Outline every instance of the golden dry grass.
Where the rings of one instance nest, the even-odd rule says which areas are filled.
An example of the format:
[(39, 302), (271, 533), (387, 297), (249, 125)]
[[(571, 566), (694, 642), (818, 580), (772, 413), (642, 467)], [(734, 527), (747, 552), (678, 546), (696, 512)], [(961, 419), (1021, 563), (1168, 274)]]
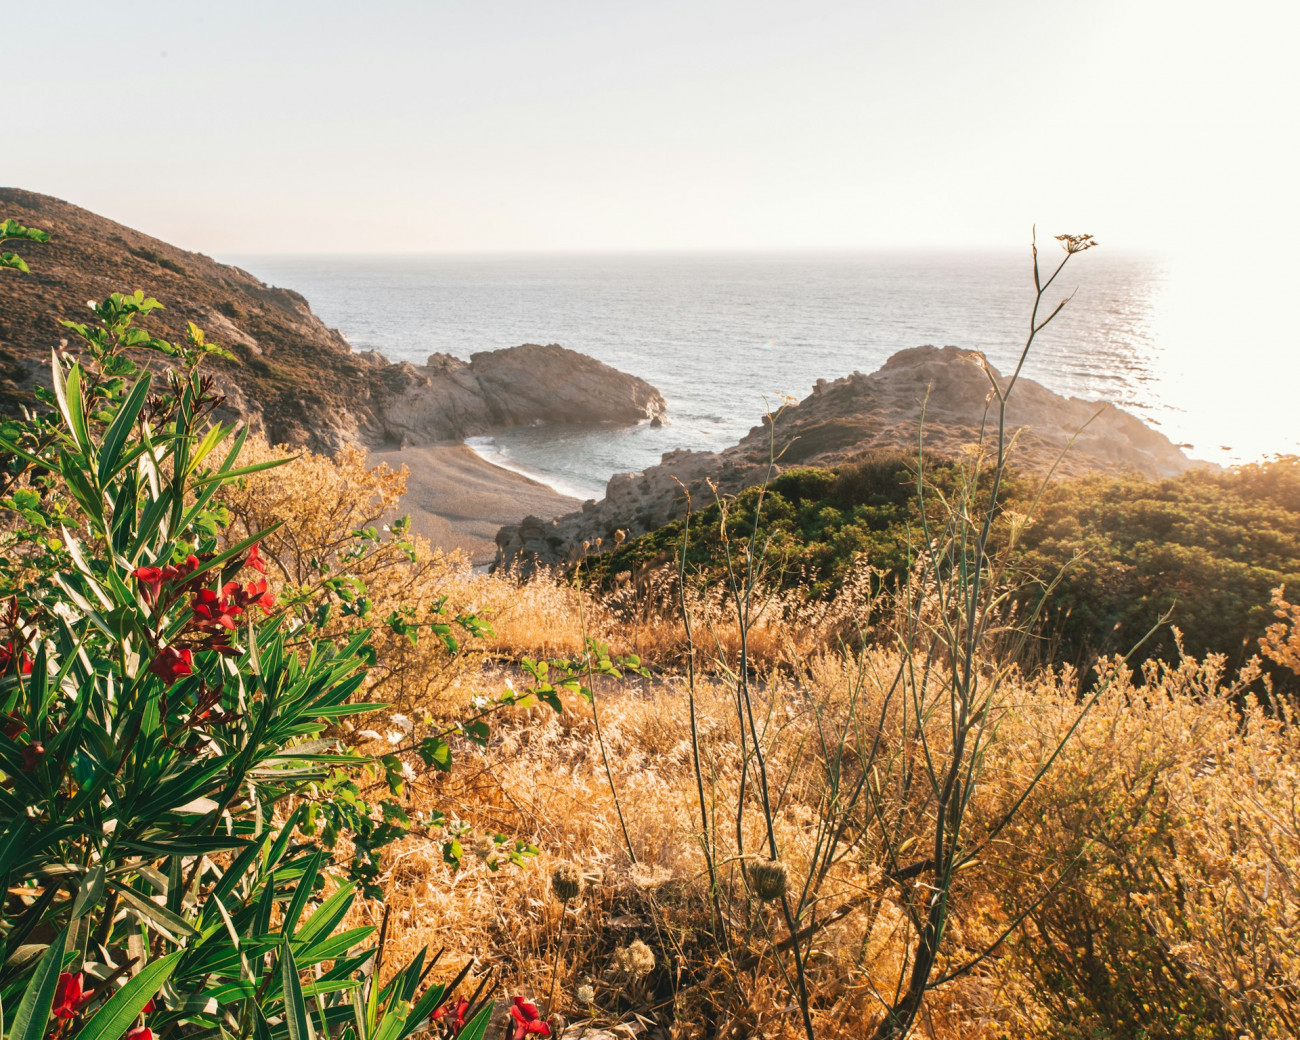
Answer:
[[(762, 831), (751, 774), (736, 834), (742, 756), (732, 680), (739, 631), (724, 602), (698, 594), (692, 601), (697, 648), (721, 665), (695, 689), (701, 762), (731, 956), (712, 921), (685, 680), (677, 667), (687, 641), (679, 618), (643, 600), (598, 601), (554, 576), (520, 581), (472, 574), (457, 560), (418, 544), (413, 557), (380, 553), (362, 560), (379, 612), (408, 599), (423, 605), (438, 600), (489, 617), (496, 633), (452, 658), (433, 640), (415, 646), (381, 634), (376, 686), (414, 721), (416, 739), (482, 696), (525, 684), (517, 659), (578, 654), (589, 635), (663, 666), (657, 677), (595, 683), (604, 745), (632, 848), (627, 851), (590, 707), (571, 696), (562, 715), (540, 706), (497, 715), (488, 748), (458, 742), (452, 773), (418, 772), (404, 794), (411, 815), (441, 813), (470, 828), (460, 871), (442, 862), (443, 830), (418, 828), (385, 853), (382, 902), (358, 905), (353, 918), (375, 922), (389, 913), (389, 964), (398, 964), (422, 946), (448, 950), (437, 971), (448, 977), (471, 957), (507, 991), (548, 999), (571, 1020), (646, 1017), (681, 1037), (802, 1035), (788, 979), (790, 957), (772, 948), (787, 932), (777, 912), (748, 893), (743, 868), (760, 856)], [(1292, 1036), (1300, 990), (1300, 735), (1256, 673), (1226, 677), (1219, 661), (1186, 661), (1176, 669), (1151, 668), (1140, 683), (1117, 665), (1103, 673), (1107, 688), (1018, 817), (957, 881), (944, 967), (957, 966), (1023, 917), (1008, 941), (974, 969), (931, 993), (917, 1030), (928, 1037)], [(752, 683), (776, 806), (773, 822), (793, 889), (805, 881), (828, 806), (828, 749), (814, 736), (852, 720), (837, 761), (850, 777), (876, 737), (893, 749), (911, 738), (885, 696), (898, 661), (889, 650), (846, 656), (827, 635), (844, 617), (789, 618), (775, 602), (749, 633), (751, 653), (766, 671)], [(818, 931), (807, 958), (817, 1035), (856, 1038), (870, 1029), (897, 988), (912, 937), (900, 885), (887, 879), (888, 850), (879, 826), (864, 817), (816, 891), (815, 914), (834, 922)], [(1072, 673), (1024, 675), (1008, 673), (970, 818), (975, 839), (1005, 811), (1078, 716), (1077, 679)], [(400, 475), (366, 475), (361, 459), (352, 456), (271, 488), (251, 477), (236, 511), (237, 530), (284, 518), (287, 526), (268, 540), (286, 585), (305, 581), (293, 568), (325, 549), (346, 554), (348, 538), (301, 521), (304, 502), (328, 487), (354, 496), (354, 509), (329, 521), (346, 526), (389, 509)], [(488, 833), (537, 844), (536, 861), (493, 871), (473, 848)], [(923, 838), (925, 799), (892, 781), (878, 786), (885, 814), (910, 815)], [(554, 897), (548, 879), (561, 863), (575, 863), (591, 881), (567, 904)], [(654, 952), (653, 971), (629, 974), (627, 947), (640, 939)], [(945, 755), (945, 732), (937, 723), (927, 733), (934, 754)]]

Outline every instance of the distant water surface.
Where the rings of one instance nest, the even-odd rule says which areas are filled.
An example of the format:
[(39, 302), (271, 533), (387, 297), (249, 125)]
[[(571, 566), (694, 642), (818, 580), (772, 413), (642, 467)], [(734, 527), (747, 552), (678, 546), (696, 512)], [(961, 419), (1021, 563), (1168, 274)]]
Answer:
[[(476, 441), (477, 450), (582, 497), (599, 497), (611, 473), (653, 466), (662, 453), (680, 447), (715, 450), (730, 446), (784, 399), (805, 397), (817, 379), (874, 371), (896, 350), (928, 343), (979, 349), (1004, 371), (1013, 365), (1027, 331), (1033, 288), (1026, 253), (876, 253), (856, 255), (781, 255), (257, 256), (233, 260), (265, 281), (302, 292), (325, 323), (339, 328), (356, 349), (376, 349), (391, 359), (422, 363), (435, 351), (461, 356), (527, 342), (556, 342), (650, 381), (668, 400), (667, 425), (616, 430), (519, 429)], [(1036, 342), (1025, 373), (1058, 393), (1111, 402), (1130, 410), (1200, 457), (1224, 463), (1300, 451), (1300, 424), (1296, 419), (1297, 336), (1290, 326), (1272, 318), (1251, 285), (1222, 269), (1216, 272), (1102, 248), (1074, 257), (1046, 299), (1051, 306), (1073, 291), (1072, 303)], [(1042, 255), (1050, 263), (1059, 255), (1051, 242)]]

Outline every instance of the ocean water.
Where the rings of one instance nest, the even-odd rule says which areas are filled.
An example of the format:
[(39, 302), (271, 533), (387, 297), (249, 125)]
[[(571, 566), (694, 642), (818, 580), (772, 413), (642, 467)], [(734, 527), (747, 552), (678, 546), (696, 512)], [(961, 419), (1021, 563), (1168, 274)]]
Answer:
[[(1025, 340), (1034, 292), (1027, 252), (871, 253), (856, 255), (257, 256), (233, 259), (261, 279), (302, 292), (323, 321), (340, 329), (356, 349), (374, 349), (393, 359), (421, 363), (435, 351), (461, 356), (527, 342), (557, 342), (648, 380), (664, 394), (668, 407), (665, 426), (591, 430), (542, 426), (476, 439), (474, 447), (486, 456), (580, 497), (599, 497), (612, 473), (645, 468), (676, 447), (716, 450), (730, 446), (784, 400), (806, 397), (817, 379), (875, 370), (895, 351), (925, 343), (982, 350), (1004, 371), (1011, 367)], [(1225, 263), (1212, 267), (1101, 249), (1074, 256), (1045, 299), (1051, 305), (1074, 293), (1060, 317), (1036, 340), (1025, 373), (1059, 393), (1115, 403), (1151, 423), (1194, 456), (1226, 464), (1300, 451), (1300, 426), (1295, 407), (1300, 342), (1284, 315), (1261, 304), (1258, 280)], [(1061, 255), (1051, 242), (1042, 251), (1045, 265)]]

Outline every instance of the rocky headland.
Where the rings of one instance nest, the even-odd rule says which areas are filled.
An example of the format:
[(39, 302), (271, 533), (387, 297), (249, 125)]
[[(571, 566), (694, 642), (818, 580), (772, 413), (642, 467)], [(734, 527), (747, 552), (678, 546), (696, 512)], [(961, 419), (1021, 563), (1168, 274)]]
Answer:
[(59, 319), (82, 320), (88, 300), (141, 289), (165, 305), (145, 322), (158, 335), (181, 341), (191, 320), (236, 357), (233, 361), (215, 361), (212, 368), (227, 399), (227, 416), (245, 422), (270, 441), (330, 453), (350, 443), (381, 450), (456, 441), (522, 424), (629, 424), (660, 418), (666, 405), (658, 391), (643, 380), (561, 346), (529, 344), (473, 354), (468, 362), (446, 354), (433, 354), (424, 365), (391, 362), (375, 352), (355, 352), (338, 330), (326, 327), (299, 293), (267, 285), (246, 271), (173, 246), (61, 200), (20, 189), (0, 188), (0, 215), (49, 232), (51, 242), (24, 248), (32, 274), (7, 277), (0, 298), (0, 410), (11, 411), (30, 401), (32, 385), (48, 380), (49, 351), (69, 336)]
[[(605, 497), (559, 517), (527, 516), (521, 523), (503, 527), (497, 534), (496, 568), (560, 564), (572, 559), (584, 541), (611, 540), (620, 529), (630, 537), (650, 531), (684, 514), (688, 499), (698, 507), (713, 503), (715, 494), (733, 494), (791, 466), (832, 466), (869, 452), (917, 452), (924, 417), (924, 445), (934, 455), (953, 456), (979, 441), (981, 428), (997, 419), (990, 379), (1005, 389), (1009, 380), (980, 354), (952, 347), (923, 346), (897, 352), (875, 374), (856, 373), (833, 381), (819, 380), (809, 396), (766, 417), (735, 446), (720, 452), (673, 451), (644, 472), (615, 474), (607, 485)], [(1015, 435), (1013, 462), (1018, 468), (1042, 473), (1054, 466), (1060, 475), (1136, 473), (1151, 479), (1175, 475), (1195, 465), (1175, 444), (1130, 414), (1108, 404), (1064, 397), (1023, 376), (1016, 384), (1008, 406), (1008, 433)]]

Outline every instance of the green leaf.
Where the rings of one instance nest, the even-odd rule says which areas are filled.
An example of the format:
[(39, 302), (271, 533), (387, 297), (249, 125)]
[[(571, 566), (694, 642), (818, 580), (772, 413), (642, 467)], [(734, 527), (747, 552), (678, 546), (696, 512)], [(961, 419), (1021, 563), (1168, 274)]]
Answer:
[(66, 936), (65, 931), (49, 946), (28, 983), (18, 1008), (8, 1040), (42, 1040), (51, 1010), (65, 950)]
[(76, 920), (97, 907), (102, 902), (105, 883), (105, 869), (101, 862), (89, 870), (76, 896), (72, 909), (72, 920)]
[(355, 885), (349, 883), (342, 886), (327, 898), (312, 914), (295, 935), (296, 940), (308, 944), (320, 937), (329, 934), (347, 912), (354, 899)]
[(458, 1040), (482, 1040), (486, 1033), (491, 1018), (493, 1007), (490, 1002), (479, 1011), (466, 1025), (459, 1035)]
[(125, 885), (111, 880), (107, 883), (128, 903), (134, 908), (140, 918), (170, 939), (176, 940), (183, 936), (195, 937), (200, 934), (197, 930), (182, 918)]
[(290, 1040), (311, 1040), (304, 997), (290, 945), (286, 937), (282, 950), (281, 965), (284, 995), (285, 1017), (288, 1028)]
[(92, 447), (86, 422), (85, 405), (82, 389), (82, 369), (78, 363), (74, 363), (66, 375), (66, 382), (63, 388), (65, 396), (62, 402), (64, 417), (68, 424), (80, 449), (89, 456)]
[(419, 1028), (442, 1001), (445, 991), (444, 987), (437, 984), (432, 984), (422, 997), (415, 1003), (407, 1017), (405, 1027), (397, 1040), (404, 1040)]
[(130, 431), (146, 401), (152, 378), (147, 371), (136, 383), (127, 399), (122, 405), (105, 435), (101, 446), (97, 472), (100, 485), (104, 485), (118, 470), (118, 462)]
[(450, 772), (452, 765), (451, 750), (446, 740), (440, 737), (435, 736), (424, 739), (419, 746), (419, 753), (425, 764), (444, 772)]
[(120, 1040), (149, 1001), (170, 977), (184, 952), (177, 951), (149, 963), (133, 978), (110, 997), (76, 1035), (75, 1040)]

